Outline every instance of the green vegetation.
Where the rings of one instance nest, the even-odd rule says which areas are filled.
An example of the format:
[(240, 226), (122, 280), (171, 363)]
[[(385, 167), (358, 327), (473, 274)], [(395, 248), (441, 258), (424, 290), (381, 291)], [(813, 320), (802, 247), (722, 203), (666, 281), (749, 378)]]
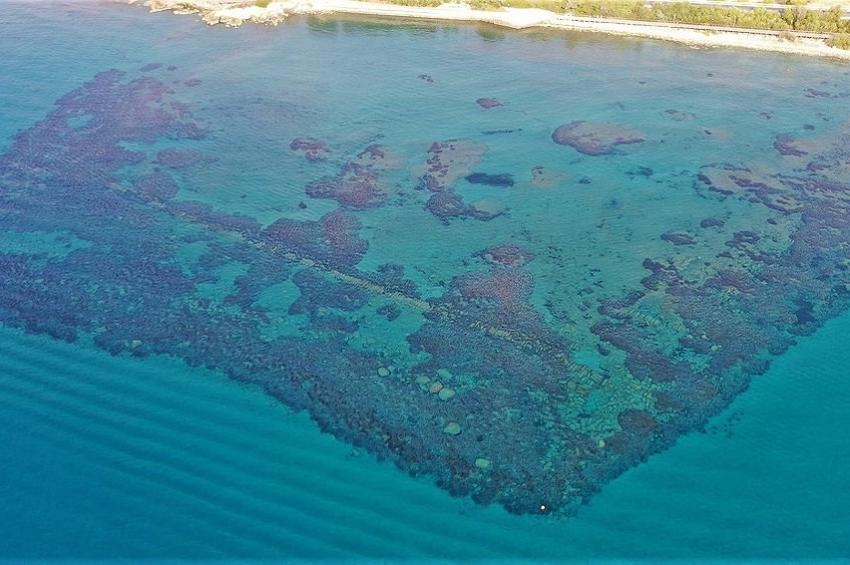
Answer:
[(828, 46), (844, 49), (850, 50), (850, 33), (837, 33), (832, 36), (827, 42)]
[(569, 2), (566, 11), (579, 15), (652, 21), (710, 25), (772, 30), (825, 33), (850, 33), (850, 21), (842, 20), (842, 11), (837, 6), (826, 12), (812, 11), (796, 6), (786, 8), (783, 12), (771, 11), (761, 8), (746, 10), (735, 8), (711, 7), (698, 6), (682, 3), (650, 6), (638, 1), (578, 0)]
[(392, 3), (399, 4), (407, 6), (426, 7), (436, 7), (444, 3), (449, 0), (399, 0), (401, 1), (392, 0)]
[[(557, 13), (565, 13), (582, 16), (715, 26), (773, 30), (783, 32), (781, 38), (790, 41), (797, 40), (792, 32), (834, 33), (833, 39), (827, 41), (829, 45), (850, 50), (850, 20), (842, 20), (843, 12), (839, 6), (824, 12), (806, 9), (799, 4), (807, 0), (788, 0), (788, 7), (781, 12), (759, 8), (751, 10), (733, 8), (691, 5), (684, 2), (672, 4), (654, 5), (641, 0), (466, 0), (470, 6), (477, 9), (492, 10), (504, 7), (545, 9)], [(391, 3), (410, 6), (437, 6), (448, 0), (384, 0)]]
[(272, 0), (255, 0), (255, 5), (259, 7), (264, 8), (268, 7)]
[(558, 13), (563, 13), (569, 11), (569, 3), (564, 0), (468, 0), (469, 5), (474, 8), (481, 9), (497, 9), (501, 7), (506, 6), (517, 8), (532, 8), (543, 9)]
[[(556, 13), (568, 13), (580, 16), (605, 17), (609, 18), (736, 27), (755, 29), (824, 33), (850, 33), (850, 21), (842, 19), (842, 9), (835, 7), (826, 12), (814, 11), (793, 4), (781, 12), (758, 8), (751, 10), (735, 8), (696, 6), (685, 3), (651, 5), (639, 0), (467, 0), (470, 6), (477, 9), (498, 9), (503, 7), (547, 9)], [(389, 0), (396, 4), (415, 6), (436, 6), (443, 3), (439, 0)]]

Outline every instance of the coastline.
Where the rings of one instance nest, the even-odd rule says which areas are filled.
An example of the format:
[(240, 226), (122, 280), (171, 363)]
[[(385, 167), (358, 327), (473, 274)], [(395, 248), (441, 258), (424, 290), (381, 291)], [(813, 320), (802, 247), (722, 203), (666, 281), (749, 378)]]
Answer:
[(503, 8), (499, 10), (477, 10), (462, 4), (443, 4), (437, 7), (423, 7), (354, 0), (286, 0), (270, 2), (267, 6), (248, 5), (238, 0), (126, 0), (131, 4), (143, 4), (153, 12), (170, 11), (176, 14), (196, 14), (208, 25), (238, 26), (246, 22), (276, 25), (293, 15), (343, 14), (413, 19), (478, 22), (514, 29), (542, 28), (592, 32), (672, 41), (695, 47), (730, 47), (850, 60), (850, 51), (825, 45), (823, 39), (800, 37), (792, 41), (763, 30), (752, 30), (724, 28), (712, 29), (707, 26), (688, 26), (673, 24), (568, 16), (541, 9)]

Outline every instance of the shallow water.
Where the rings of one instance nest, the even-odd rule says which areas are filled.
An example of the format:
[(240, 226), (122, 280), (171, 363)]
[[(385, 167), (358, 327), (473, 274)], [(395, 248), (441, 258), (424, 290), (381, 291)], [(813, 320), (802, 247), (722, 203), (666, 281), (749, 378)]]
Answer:
[[(564, 33), (503, 33), (488, 27), (304, 18), (277, 27), (207, 28), (193, 20), (121, 6), (81, 4), (4, 4), (0, 93), (4, 284), (0, 393), (3, 443), (12, 455), (2, 470), (4, 555), (98, 557), (643, 557), (847, 557), (847, 477), (837, 469), (849, 458), (843, 344), (848, 226), (829, 213), (846, 207), (848, 70), (828, 61)], [(557, 126), (578, 121), (589, 135), (557, 145), (550, 137)], [(427, 204), (435, 195), (450, 196), (448, 208)], [(609, 132), (635, 143), (606, 145)], [(455, 396), (428, 392), (435, 380)]]

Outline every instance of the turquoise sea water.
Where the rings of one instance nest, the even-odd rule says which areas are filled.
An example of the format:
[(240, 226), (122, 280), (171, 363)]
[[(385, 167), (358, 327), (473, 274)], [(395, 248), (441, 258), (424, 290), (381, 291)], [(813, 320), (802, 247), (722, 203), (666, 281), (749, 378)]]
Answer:
[[(704, 313), (673, 308), (679, 295), (660, 293), (641, 282), (649, 273), (644, 258), (671, 260), (688, 285), (732, 268), (761, 273), (759, 253), (781, 255), (805, 221), (779, 186), (746, 194), (709, 190), (701, 172), (717, 189), (734, 165), (750, 176), (734, 186), (796, 178), (814, 154), (827, 172), (810, 171), (831, 183), (846, 183), (847, 66), (828, 61), (728, 50), (695, 50), (651, 41), (563, 33), (506, 33), (486, 26), (298, 18), (277, 28), (247, 26), (238, 30), (202, 26), (193, 19), (100, 3), (4, 3), (0, 36), (0, 151), (8, 155), (3, 171), (16, 171), (29, 162), (16, 132), (31, 132), (38, 155), (56, 150), (32, 129), (58, 107), (74, 104), (66, 95), (110, 68), (149, 77), (175, 90), (174, 97), (208, 131), (202, 139), (121, 137), (122, 147), (153, 153), (167, 147), (200, 150), (204, 158), (170, 172), (180, 190), (142, 230), (128, 220), (134, 209), (110, 213), (73, 202), (80, 216), (58, 219), (38, 211), (38, 196), (28, 214), (13, 214), (26, 198), (5, 200), (1, 252), (51, 276), (50, 262), (81, 270), (73, 260), (110, 241), (87, 239), (75, 223), (95, 222), (115, 239), (113, 255), (179, 237), (176, 262), (186, 273), (235, 231), (216, 226), (213, 216), (170, 211), (170, 202), (198, 200), (214, 210), (256, 219), (265, 228), (281, 218), (314, 223), (341, 203), (309, 196), (305, 185), (336, 173), (366, 148), (378, 143), (388, 155), (380, 165), (381, 206), (348, 207), (368, 245), (354, 270), (332, 254), (319, 271), (329, 277), (354, 276), (368, 295), (365, 306), (329, 308), (336, 294), (320, 286), (314, 317), (289, 308), (313, 287), (258, 271), (252, 303), (264, 308), (263, 339), (305, 336), (319, 343), (331, 330), (321, 324), (358, 324), (344, 331), (348, 348), (378, 354), (391, 379), (424, 375), (425, 351), (410, 352), (408, 337), (458, 278), (488, 272), (482, 250), (511, 244), (533, 259), (520, 267), (535, 281), (482, 279), (476, 291), (512, 297), (516, 287), (533, 312), (494, 300), (505, 309), (494, 319), (469, 314), (494, 335), (517, 330), (532, 332), (537, 344), (565, 341), (572, 369), (603, 376), (602, 384), (564, 383), (570, 394), (550, 418), (597, 441), (620, 446), (622, 460), (660, 449), (637, 435), (617, 436), (626, 409), (650, 414), (665, 423), (663, 411), (647, 397), (660, 389), (683, 396), (688, 414), (716, 413), (724, 402), (686, 396), (667, 382), (635, 378), (625, 345), (602, 340), (594, 324), (607, 318), (636, 324), (625, 333), (694, 368), (712, 361), (673, 350), (691, 316)], [(388, 455), (358, 434), (355, 420), (334, 421), (396, 401), (393, 384), (335, 385), (351, 403), (280, 393), (319, 419), (325, 434), (305, 411), (294, 413), (226, 363), (250, 353), (225, 340), (222, 352), (193, 335), (188, 350), (208, 351), (216, 367), (188, 367), (192, 355), (168, 337), (177, 332), (177, 318), (160, 327), (131, 306), (156, 306), (148, 294), (115, 298), (130, 330), (87, 328), (72, 308), (86, 301), (75, 294), (74, 278), (16, 299), (1, 302), (5, 324), (0, 331), (0, 557), (299, 558), (850, 558), (849, 321), (836, 295), (791, 280), (749, 294), (773, 293), (767, 303), (792, 303), (800, 330), (786, 325), (787, 314), (729, 306), (717, 324), (756, 344), (763, 328), (780, 327), (782, 336), (770, 333), (767, 350), (787, 334), (797, 342), (700, 431), (681, 430), (675, 445), (610, 478), (573, 514), (509, 514), (517, 475), (509, 474), (493, 505), (451, 496), (455, 467), (441, 489), (434, 485), (433, 462), (492, 460), (492, 473), (505, 461), (543, 481), (517, 491), (550, 494), (559, 459), (556, 431), (541, 458), (554, 466), (538, 473), (526, 455), (535, 452), (537, 433), (530, 412), (549, 405), (521, 389), (538, 375), (517, 360), (507, 389), (515, 424), (482, 441), (481, 453), (463, 457), (440, 446), (467, 440), (485, 408), (468, 399), (493, 383), (474, 364), (440, 348), (440, 342), (422, 340), (434, 358), (443, 353), (457, 397), (440, 402), (424, 389), (400, 416), (390, 407), (373, 422), (410, 433), (424, 421), (436, 427), (416, 478), (375, 457)], [(429, 191), (415, 189), (433, 143), (460, 140), (445, 183), (465, 204), (497, 216), (438, 217), (426, 208)], [(86, 163), (108, 163), (101, 148), (56, 140), (63, 154), (49, 164), (27, 171), (24, 188), (36, 194), (43, 170), (64, 172), (58, 183), (87, 188)], [(231, 314), (238, 307), (225, 299), (255, 261), (222, 260), (194, 284), (193, 295), (224, 307), (205, 310), (210, 319)], [(609, 155), (551, 142), (558, 125), (585, 120), (605, 139), (605, 126), (616, 123), (616, 136), (639, 132), (643, 142), (616, 146)], [(157, 119), (120, 105), (122, 99), (147, 102), (147, 92), (96, 90), (85, 101), (88, 113), (102, 111), (107, 126), (137, 133), (138, 123)], [(384, 305), (391, 280), (370, 277), (382, 264), (401, 264), (418, 294), (388, 301), (401, 310), (393, 322), (373, 311)], [(107, 276), (119, 276), (102, 266), (103, 283), (87, 290), (101, 300), (89, 313), (101, 326), (115, 324)], [(152, 170), (150, 160), (128, 164), (102, 183), (122, 192)], [(643, 288), (640, 306), (625, 314), (597, 315), (600, 302)], [(325, 159), (312, 163), (289, 145), (298, 137), (324, 141)], [(461, 178), (473, 172), (512, 176), (513, 187), (479, 184)], [(460, 436), (440, 433), (458, 405), (467, 411)], [(747, 382), (756, 370), (740, 370), (710, 383)], [(729, 245), (743, 231), (760, 236), (758, 244)], [(451, 335), (463, 347), (476, 348), (473, 331)], [(24, 296), (14, 277), (7, 278), (6, 296)], [(484, 109), (476, 100), (494, 98), (505, 105)], [(704, 218), (722, 219), (722, 227), (699, 227)], [(130, 277), (143, 278), (144, 263), (133, 263)], [(827, 246), (811, 264), (829, 263)], [(514, 266), (496, 265), (494, 273), (516, 273)], [(673, 246), (676, 233), (697, 241)], [(82, 271), (98, 280), (98, 262)], [(96, 335), (120, 333), (120, 345)], [(411, 454), (395, 461), (411, 471)], [(792, 150), (777, 151), (784, 134)], [(505, 348), (523, 340), (510, 332)]]

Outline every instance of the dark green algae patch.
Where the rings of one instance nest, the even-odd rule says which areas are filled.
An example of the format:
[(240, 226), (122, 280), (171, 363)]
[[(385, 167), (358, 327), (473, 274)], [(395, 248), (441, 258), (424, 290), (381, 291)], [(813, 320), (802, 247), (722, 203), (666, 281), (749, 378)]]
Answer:
[[(658, 235), (676, 254), (643, 258), (645, 276), (638, 286), (601, 299), (586, 291), (579, 307), (599, 356), (623, 359), (613, 368), (596, 369), (575, 359), (573, 339), (532, 298), (536, 282), (530, 266), (549, 260), (509, 237), (469, 256), (468, 269), (453, 275), (437, 297), (426, 294), (400, 264), (385, 263), (371, 269), (362, 266), (371, 243), (358, 216), (368, 210), (397, 205), (386, 172), (408, 166), (393, 157), (393, 148), (371, 143), (346, 159), (336, 174), (320, 176), (304, 187), (304, 199), (329, 202), (336, 208), (315, 220), (285, 217), (265, 225), (253, 217), (180, 198), (181, 172), (211, 162), (202, 145), (210, 127), (196, 119), (181, 94), (198, 83), (166, 81), (163, 75), (180, 71), (151, 64), (134, 73), (107, 70), (58, 100), (49, 115), (17, 135), (0, 159), (0, 225), (5, 234), (54, 234), (45, 249), (0, 253), (0, 320), (7, 325), (70, 342), (87, 341), (117, 356), (167, 355), (260, 387), (292, 408), (306, 410), (324, 430), (414, 474), (433, 477), (441, 488), (484, 504), (497, 502), (513, 513), (570, 512), (622, 472), (702, 425), (767, 369), (770, 360), (849, 305), (847, 272), (850, 256), (850, 131), (826, 138), (779, 135), (773, 149), (783, 156), (782, 170), (765, 171), (739, 163), (705, 163), (694, 177), (693, 190), (724, 202), (764, 208), (769, 224), (738, 230), (709, 253), (697, 245), (725, 225), (723, 217), (706, 217), (689, 233), (658, 225)], [(487, 147), (469, 140), (444, 139), (422, 149), (416, 189), (422, 197), (421, 211), (461, 230), (467, 222), (493, 222), (508, 211), (465, 201), (458, 188), (464, 181), (513, 191), (513, 178), (478, 168)], [(573, 121), (551, 125), (555, 141), (594, 158), (615, 154), (644, 139), (626, 126)], [(298, 294), (288, 307), (289, 331), (269, 333), (274, 316), (259, 299), (264, 291), (281, 284), (292, 284)], [(377, 321), (406, 328), (393, 346), (361, 340), (358, 330)], [(309, 163), (324, 160), (331, 150), (320, 140), (305, 136), (289, 145)], [(242, 267), (223, 299), (204, 291), (229, 264)], [(187, 267), (186, 248), (202, 249)]]

